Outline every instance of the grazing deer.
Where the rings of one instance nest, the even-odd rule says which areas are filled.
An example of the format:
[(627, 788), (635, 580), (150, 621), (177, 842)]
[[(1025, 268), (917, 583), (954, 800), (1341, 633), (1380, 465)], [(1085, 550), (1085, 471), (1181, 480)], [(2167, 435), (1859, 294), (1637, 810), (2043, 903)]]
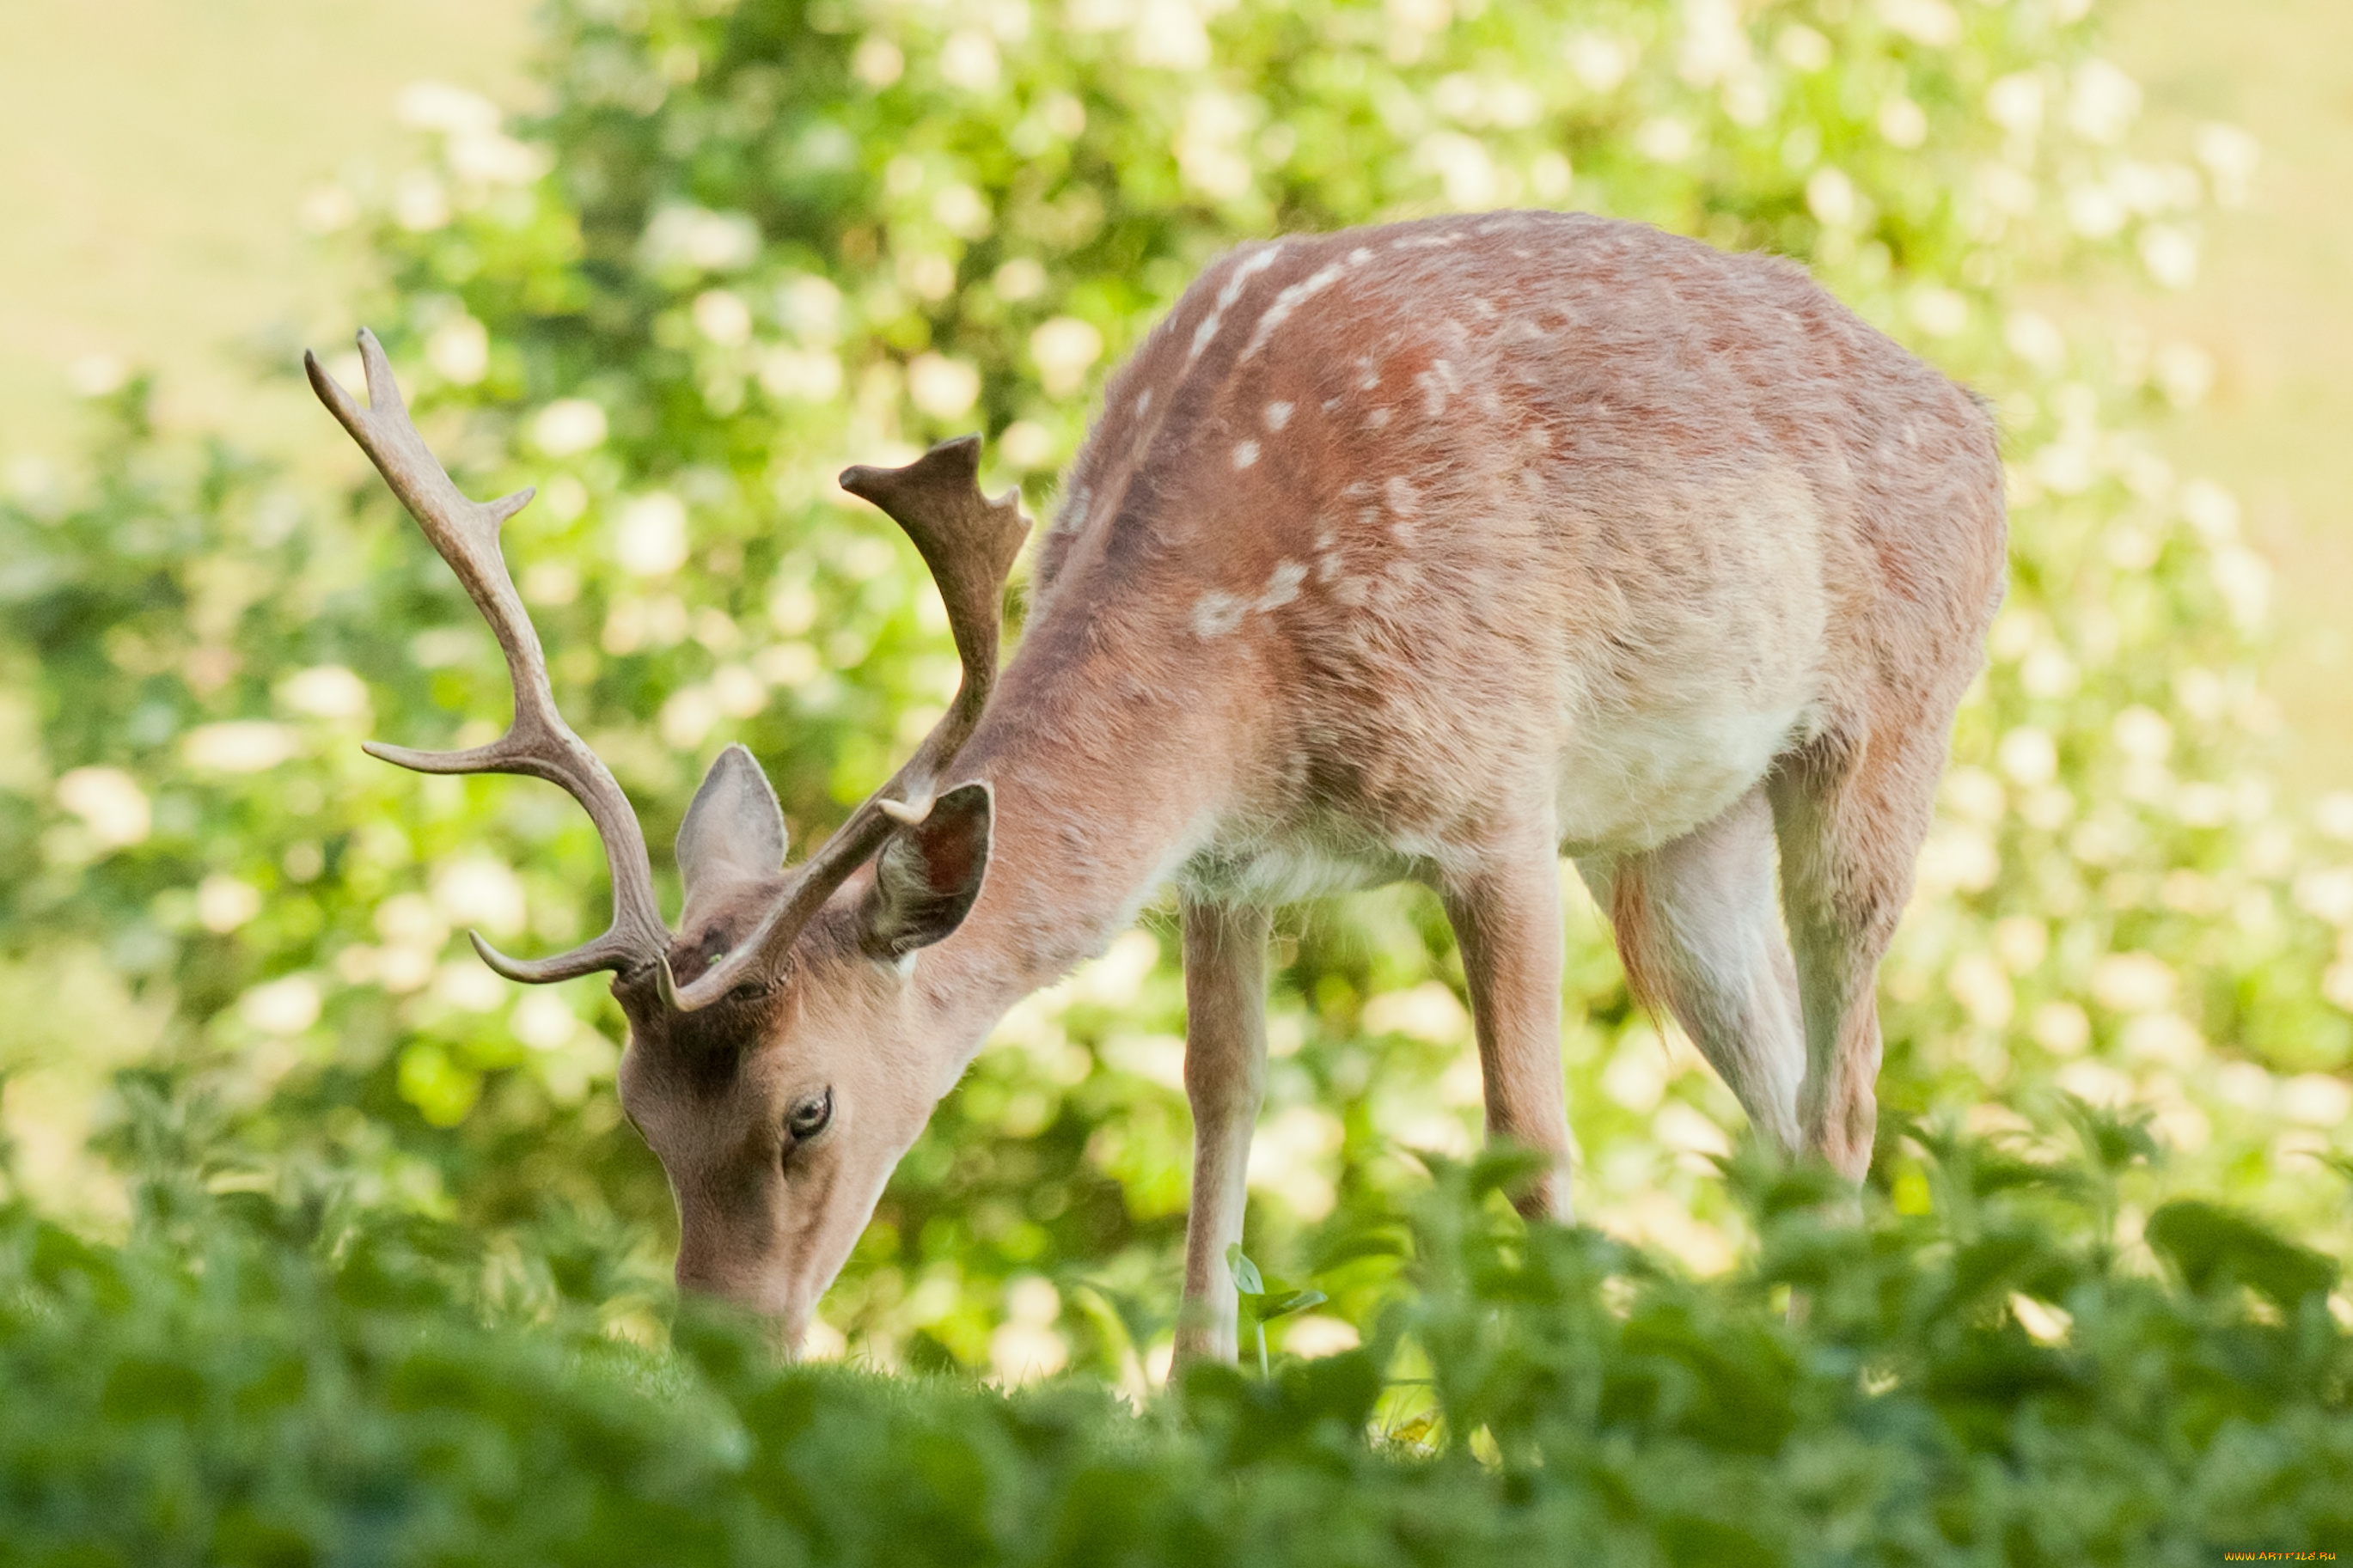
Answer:
[(659, 915), (642, 830), (615, 779), (556, 714), (539, 643), (501, 559), (496, 531), (531, 491), (482, 506), (460, 496), (413, 429), (379, 346), (361, 335), (372, 408), (364, 411), (311, 360), (311, 381), (454, 569), (500, 638), (517, 693), (513, 728), (491, 745), (440, 755), (372, 745), (381, 758), (428, 773), (525, 773), (567, 788), (596, 821), (616, 884), (610, 929), (573, 953), (528, 963), (475, 945), (502, 976), (542, 984), (608, 969), (629, 1026), (620, 1098), (669, 1173), (681, 1220), (677, 1280), (771, 1313), (795, 1343), (904, 1152), (1005, 1011), (1103, 947), (1166, 883), (1180, 890), (1195, 1154), (1179, 1351), (1231, 1358), (1237, 1302), (1221, 1259), (1242, 1228), (1247, 1157), (1263, 1083), (1264, 949), (1273, 904), (1411, 876), (1434, 885), (1458, 936), (1476, 1026), (1489, 1129), (1553, 1157), (1522, 1206), (1565, 1219), (1570, 1142), (1560, 1060), (1563, 854), (1608, 912), (1632, 984), (1679, 1019), (1770, 1142), (1861, 1178), (1872, 1154), (1880, 1043), (1873, 976), (1908, 893), (1956, 705), (1975, 670), (2003, 576), (2004, 494), (1990, 421), (1968, 397), (1786, 265), (1589, 216), (1520, 213), (1444, 218), (1243, 247), (1215, 263), (1113, 378), (1039, 554), (1023, 643), (999, 680), (1000, 595), (1028, 526), (1015, 501), (979, 492), (977, 437), (943, 443), (905, 468), (850, 468), (840, 480), (905, 529), (939, 584), (964, 669), (956, 700), (909, 762), (796, 869), (773, 788), (740, 745), (719, 754), (678, 833), (685, 908), (675, 936)]

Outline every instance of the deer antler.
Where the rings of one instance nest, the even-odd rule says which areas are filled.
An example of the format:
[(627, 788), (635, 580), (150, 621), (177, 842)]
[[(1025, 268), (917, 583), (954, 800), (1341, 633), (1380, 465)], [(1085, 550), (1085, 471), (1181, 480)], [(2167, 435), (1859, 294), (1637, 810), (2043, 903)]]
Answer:
[(944, 774), (978, 721), (996, 677), (1004, 587), (1029, 526), (1015, 492), (991, 502), (977, 487), (980, 437), (970, 436), (939, 443), (911, 465), (894, 468), (851, 467), (839, 477), (841, 488), (879, 506), (904, 529), (933, 574), (944, 604), (962, 666), (961, 683), (952, 706), (906, 763), (804, 863), (754, 930), (728, 955), (685, 987), (675, 985), (665, 959), (660, 977), (665, 997), (681, 1012), (705, 1007), (754, 974), (769, 973), (830, 894), (878, 849), (898, 824), (920, 821), (927, 814)]
[(535, 962), (507, 958), (473, 931), (472, 943), (488, 966), (512, 981), (543, 984), (601, 970), (633, 971), (661, 960), (670, 938), (657, 905), (642, 826), (613, 774), (563, 720), (554, 702), (544, 654), (499, 550), (499, 526), (533, 498), (530, 488), (490, 503), (472, 502), (459, 491), (427, 448), (410, 418), (384, 353), (372, 331), (358, 334), (371, 406), (364, 411), (308, 352), (303, 362), (314, 392), (358, 444), (458, 577), (498, 638), (511, 675), (516, 711), (509, 731), (495, 742), (460, 752), (432, 752), (367, 742), (368, 753), (407, 769), (431, 773), (508, 773), (554, 782), (575, 798), (596, 825), (609, 863), (614, 889), (612, 921), (604, 934), (569, 952)]

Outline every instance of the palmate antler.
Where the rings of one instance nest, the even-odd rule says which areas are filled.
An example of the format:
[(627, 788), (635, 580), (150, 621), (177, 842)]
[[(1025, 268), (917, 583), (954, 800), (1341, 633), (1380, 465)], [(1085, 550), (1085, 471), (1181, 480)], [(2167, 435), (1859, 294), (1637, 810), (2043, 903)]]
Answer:
[(725, 957), (686, 986), (676, 986), (665, 960), (660, 975), (664, 996), (678, 1011), (698, 1011), (743, 984), (772, 975), (799, 933), (834, 890), (901, 825), (923, 821), (954, 758), (978, 722), (996, 678), (1004, 586), (1029, 527), (1014, 491), (992, 502), (977, 488), (980, 438), (971, 436), (939, 443), (913, 463), (896, 469), (855, 466), (839, 476), (841, 488), (879, 506), (908, 533), (939, 586), (963, 668), (955, 700), (913, 755), (805, 862), (757, 926)]
[(676, 986), (666, 956), (671, 935), (659, 912), (642, 827), (616, 779), (555, 710), (543, 649), (498, 548), (499, 527), (533, 498), (530, 489), (486, 504), (463, 497), (427, 447), (410, 418), (379, 342), (364, 329), (358, 334), (371, 405), (364, 411), (308, 353), (304, 366), (317, 395), (364, 451), (467, 590), (501, 643), (515, 693), (515, 720), (500, 741), (460, 752), (427, 752), (369, 742), (369, 753), (408, 769), (435, 773), (509, 773), (555, 782), (581, 804), (599, 829), (614, 883), (614, 915), (606, 933), (569, 952), (535, 962), (510, 959), (472, 931), (472, 943), (489, 967), (512, 981), (542, 984), (606, 969), (629, 974), (656, 965), (660, 994), (679, 1011), (698, 1011), (747, 981), (772, 973), (815, 911), (901, 825), (923, 820), (953, 759), (977, 723), (996, 675), (1004, 585), (1029, 526), (1013, 495), (989, 502), (976, 486), (980, 440), (972, 436), (937, 445), (913, 463), (892, 470), (856, 466), (840, 475), (842, 488), (880, 506), (907, 531), (939, 585), (964, 670), (955, 700), (911, 759), (797, 869), (744, 942), (690, 985)]

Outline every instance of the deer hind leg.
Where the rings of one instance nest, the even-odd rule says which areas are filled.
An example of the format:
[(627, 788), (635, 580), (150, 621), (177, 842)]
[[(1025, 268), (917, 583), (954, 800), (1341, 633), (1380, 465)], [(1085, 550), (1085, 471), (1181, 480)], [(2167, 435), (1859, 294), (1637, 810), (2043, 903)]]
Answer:
[[(1806, 1035), (1806, 1074), (1799, 1094), (1799, 1130), (1805, 1144), (1854, 1183), (1862, 1180), (1872, 1159), (1876, 1126), (1875, 1080), (1883, 1051), (1874, 991), (1877, 970), (1910, 893), (1915, 860), (1931, 821), (1934, 792), (1945, 757), (1944, 722), (1894, 728), (1857, 741), (1822, 740), (1782, 760), (1767, 784), (1779, 846), (1784, 911), (1796, 957)], [(1938, 717), (1949, 721), (1950, 703)]]
[(1799, 1090), (1807, 1061), (1796, 972), (1775, 904), (1773, 823), (1761, 784), (1715, 820), (1654, 850), (1627, 857), (1579, 858), (1579, 872), (1609, 918), (1630, 986), (1641, 999), (1665, 1006), (1739, 1100), (1752, 1124), (1787, 1154), (1799, 1146)]
[(1187, 1230), (1185, 1279), (1176, 1345), (1179, 1358), (1234, 1361), (1238, 1349), (1238, 1297), (1226, 1260), (1226, 1249), (1242, 1239), (1249, 1152), (1263, 1092), (1265, 1070), (1265, 951), (1271, 920), (1265, 908), (1186, 903), (1182, 912), (1185, 983), (1187, 1006), (1184, 1080), (1195, 1124), (1192, 1198)]
[(1570, 1221), (1569, 1169), (1575, 1148), (1567, 1122), (1560, 1047), (1563, 933), (1557, 852), (1547, 830), (1528, 834), (1526, 842), (1497, 854), (1477, 872), (1451, 877), (1440, 890), (1462, 958), (1482, 1064), (1488, 1136), (1504, 1137), (1552, 1157), (1550, 1165), (1514, 1202), (1525, 1215)]

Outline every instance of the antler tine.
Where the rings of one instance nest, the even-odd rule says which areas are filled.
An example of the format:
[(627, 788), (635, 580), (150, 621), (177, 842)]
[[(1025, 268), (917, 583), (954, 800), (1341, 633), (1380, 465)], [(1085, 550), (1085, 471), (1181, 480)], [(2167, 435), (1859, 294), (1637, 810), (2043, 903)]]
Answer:
[(905, 531), (930, 570), (944, 601), (962, 666), (960, 686), (951, 707), (913, 754), (804, 865), (757, 928), (725, 958), (690, 984), (679, 987), (664, 974), (665, 994), (680, 1011), (695, 1011), (723, 995), (753, 973), (772, 968), (833, 891), (881, 845), (897, 825), (923, 819), (953, 760), (980, 720), (997, 675), (1005, 585), (1029, 526), (1014, 490), (992, 502), (978, 489), (980, 437), (969, 436), (938, 443), (913, 463), (894, 468), (852, 466), (839, 478), (842, 489), (880, 507)]
[(587, 811), (601, 837), (614, 881), (613, 918), (605, 934), (566, 953), (535, 962), (508, 958), (473, 932), (475, 949), (491, 969), (512, 981), (541, 984), (602, 970), (628, 971), (661, 958), (669, 935), (659, 915), (641, 825), (611, 772), (565, 723), (555, 707), (543, 649), (499, 548), (500, 525), (533, 498), (529, 489), (488, 503), (474, 502), (458, 490), (413, 425), (380, 342), (364, 328), (358, 336), (371, 405), (364, 410), (308, 352), (303, 360), (314, 393), (363, 449), (465, 588), (497, 637), (508, 666), (514, 694), (514, 719), (506, 734), (488, 745), (437, 753), (369, 742), (368, 753), (407, 769), (432, 773), (509, 773), (544, 779), (564, 788)]

